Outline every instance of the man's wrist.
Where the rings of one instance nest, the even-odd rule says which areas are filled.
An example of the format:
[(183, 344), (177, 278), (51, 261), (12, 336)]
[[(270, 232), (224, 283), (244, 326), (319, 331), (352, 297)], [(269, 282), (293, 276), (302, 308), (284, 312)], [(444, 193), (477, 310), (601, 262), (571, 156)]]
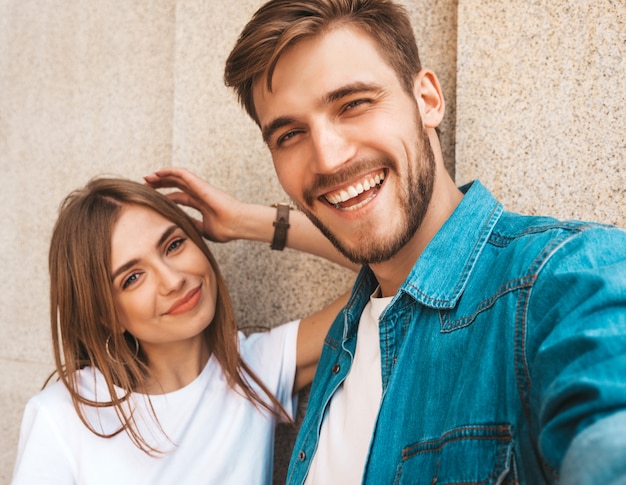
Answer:
[(276, 219), (273, 223), (274, 229), (274, 234), (270, 246), (272, 250), (283, 250), (286, 244), (288, 228), (290, 227), (289, 221), (290, 205), (283, 203), (279, 203), (271, 205), (277, 209), (276, 214)]

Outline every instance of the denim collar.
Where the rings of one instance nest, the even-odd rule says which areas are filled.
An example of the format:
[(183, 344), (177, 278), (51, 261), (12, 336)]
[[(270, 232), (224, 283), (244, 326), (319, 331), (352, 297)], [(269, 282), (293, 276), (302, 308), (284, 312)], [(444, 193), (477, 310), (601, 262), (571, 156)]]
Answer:
[[(395, 297), (393, 303), (403, 294), (407, 294), (423, 305), (439, 309), (449, 309), (455, 306), (463, 291), (474, 267), (493, 230), (503, 211), (503, 207), (478, 180), (459, 188), (465, 195), (455, 210), (433, 238), (423, 252)], [(377, 283), (373, 273), (368, 267), (363, 267), (357, 279), (351, 300), (348, 305), (348, 312), (355, 311), (359, 314)]]

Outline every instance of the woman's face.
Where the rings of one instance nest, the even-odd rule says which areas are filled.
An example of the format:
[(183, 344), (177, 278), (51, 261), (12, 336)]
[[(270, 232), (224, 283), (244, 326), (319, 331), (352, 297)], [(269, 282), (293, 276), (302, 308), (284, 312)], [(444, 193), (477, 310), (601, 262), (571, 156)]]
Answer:
[(190, 240), (182, 229), (153, 210), (138, 205), (128, 205), (123, 208), (113, 228), (111, 246), (111, 270), (114, 300), (119, 323), (139, 340), (143, 349), (148, 352), (152, 349), (175, 345), (183, 345), (200, 338), (200, 334), (210, 323), (214, 317), (217, 293), (215, 273), (202, 251)]

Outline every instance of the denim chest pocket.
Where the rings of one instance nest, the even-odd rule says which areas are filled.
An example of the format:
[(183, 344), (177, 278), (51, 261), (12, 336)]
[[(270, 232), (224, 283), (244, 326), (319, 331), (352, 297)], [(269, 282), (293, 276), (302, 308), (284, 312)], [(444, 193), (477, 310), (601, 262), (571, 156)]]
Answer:
[(480, 484), (518, 484), (518, 478), (513, 451), (513, 439), (511, 426), (507, 424), (489, 424), (461, 427), (451, 430), (439, 438), (420, 442), (402, 449), (402, 461), (397, 470), (395, 484), (427, 485), (444, 484), (461, 484), (465, 485)]

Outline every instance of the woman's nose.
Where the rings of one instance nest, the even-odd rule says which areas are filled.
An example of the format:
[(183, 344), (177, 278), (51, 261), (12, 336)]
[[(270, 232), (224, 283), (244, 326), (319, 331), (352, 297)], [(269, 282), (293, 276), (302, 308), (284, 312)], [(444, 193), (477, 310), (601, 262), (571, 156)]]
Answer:
[(185, 274), (168, 264), (162, 264), (158, 271), (161, 291), (164, 294), (168, 294), (180, 290), (184, 286), (185, 280)]

